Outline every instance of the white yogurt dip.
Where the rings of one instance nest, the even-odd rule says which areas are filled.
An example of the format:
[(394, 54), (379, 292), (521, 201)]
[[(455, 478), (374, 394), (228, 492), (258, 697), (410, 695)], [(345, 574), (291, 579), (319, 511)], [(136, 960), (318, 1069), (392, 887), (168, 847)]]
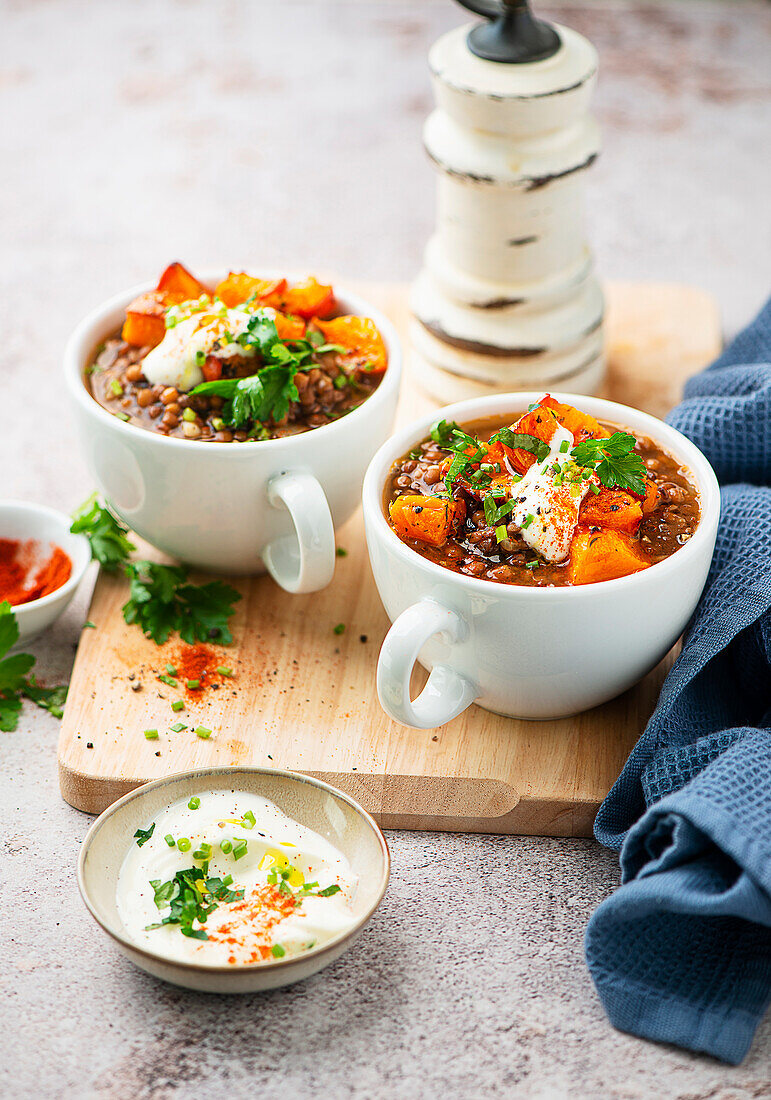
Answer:
[[(140, 845), (135, 838), (121, 868), (116, 891), (117, 909), (126, 931), (138, 945), (170, 959), (224, 966), (248, 964), (301, 953), (327, 942), (356, 923), (352, 905), (358, 881), (345, 857), (326, 839), (295, 821), (267, 799), (240, 790), (203, 791), (169, 805), (144, 831), (152, 834)], [(210, 913), (191, 918), (198, 897), (202, 906), (216, 905)], [(157, 924), (179, 912), (180, 901), (185, 902), (183, 914), (177, 923)]]

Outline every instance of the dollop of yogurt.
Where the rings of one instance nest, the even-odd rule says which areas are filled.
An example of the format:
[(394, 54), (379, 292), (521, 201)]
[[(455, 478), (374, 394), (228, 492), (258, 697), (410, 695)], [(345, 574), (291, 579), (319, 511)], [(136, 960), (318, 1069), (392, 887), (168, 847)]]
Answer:
[(559, 426), (551, 440), (549, 454), (545, 459), (532, 465), (519, 482), (512, 486), (512, 496), (516, 503), (510, 518), (521, 530), (522, 537), (529, 546), (548, 562), (557, 563), (565, 561), (568, 556), (582, 501), (596, 477), (584, 479), (576, 469), (570, 453), (574, 443), (573, 433)]
[[(178, 800), (156, 815), (151, 837), (140, 845), (133, 841), (121, 867), (116, 890), (117, 910), (127, 933), (140, 946), (170, 959), (215, 965), (242, 965), (305, 952), (334, 938), (356, 924), (355, 898), (358, 880), (344, 855), (326, 839), (284, 814), (273, 802), (241, 790), (215, 790)], [(206, 933), (206, 939), (182, 935), (180, 924), (157, 925), (172, 912), (162, 885), (171, 883), (177, 873), (193, 867), (202, 869), (206, 878), (233, 879), (228, 890), (244, 895), (237, 900), (220, 902), (202, 923), (196, 919), (192, 928)], [(206, 861), (193, 855), (208, 850), (212, 853)]]
[(254, 315), (242, 310), (222, 308), (215, 312), (204, 311), (194, 313), (167, 329), (163, 340), (145, 356), (142, 362), (143, 373), (150, 383), (176, 387), (180, 392), (187, 392), (204, 381), (203, 366), (207, 355), (214, 353), (221, 359), (233, 356), (254, 356), (256, 348), (239, 344), (236, 338), (247, 331), (247, 325)]

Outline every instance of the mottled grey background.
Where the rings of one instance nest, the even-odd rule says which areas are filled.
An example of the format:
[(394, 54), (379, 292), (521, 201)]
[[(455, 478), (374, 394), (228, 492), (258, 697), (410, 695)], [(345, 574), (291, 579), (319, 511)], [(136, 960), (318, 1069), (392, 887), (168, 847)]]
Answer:
[[(72, 508), (91, 488), (68, 419), (58, 365), (64, 339), (78, 316), (108, 294), (156, 273), (173, 257), (199, 267), (222, 264), (328, 270), (354, 278), (410, 279), (432, 223), (432, 177), (420, 147), (420, 126), (431, 105), (424, 54), (433, 38), (463, 17), (448, 0), (229, 0), (91, 0), (3, 0), (0, 4), (0, 333), (0, 452), (5, 494)], [(27, 708), (16, 734), (0, 734), (2, 996), (0, 1094), (38, 1098), (302, 1097), (355, 1098), (595, 1097), (746, 1100), (768, 1096), (771, 1025), (766, 1021), (744, 1066), (735, 1069), (615, 1033), (602, 1014), (583, 963), (581, 937), (588, 915), (617, 882), (616, 858), (591, 842), (392, 833), (393, 886), (368, 933), (330, 971), (287, 992), (237, 1000), (197, 996), (160, 985), (118, 957), (79, 903), (72, 870), (89, 820), (60, 802), (55, 771), (56, 721)], [(602, 59), (597, 111), (604, 128), (605, 153), (590, 179), (591, 232), (605, 276), (687, 281), (716, 293), (728, 332), (747, 320), (769, 288), (768, 155), (770, 11), (764, 4), (692, 2), (659, 5), (604, 3), (543, 6), (596, 41)], [(50, 636), (36, 645), (41, 671), (52, 680), (67, 677), (85, 607), (85, 592)]]

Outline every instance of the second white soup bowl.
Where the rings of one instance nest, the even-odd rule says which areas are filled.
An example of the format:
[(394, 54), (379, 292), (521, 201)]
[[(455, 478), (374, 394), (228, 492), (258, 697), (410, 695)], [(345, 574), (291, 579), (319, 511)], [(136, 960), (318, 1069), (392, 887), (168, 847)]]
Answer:
[[(87, 390), (83, 374), (99, 343), (121, 328), (127, 304), (151, 285), (135, 287), (109, 300), (86, 317), (72, 334), (65, 350), (65, 372), (74, 407), (79, 437), (97, 487), (132, 531), (163, 551), (199, 569), (234, 574), (268, 572), (289, 592), (315, 592), (331, 581), (335, 560), (334, 528), (345, 522), (358, 506), (362, 480), (369, 460), (391, 431), (401, 375), (401, 348), (391, 321), (362, 298), (341, 290), (336, 293), (339, 311), (372, 318), (383, 336), (389, 364), (378, 388), (359, 406), (332, 424), (280, 439), (238, 443), (192, 441), (169, 437), (126, 423), (106, 411)], [(209, 274), (204, 281), (213, 286), (221, 276)]]
[[(563, 717), (594, 707), (626, 690), (652, 669), (674, 644), (691, 616), (704, 586), (712, 557), (720, 509), (719, 487), (711, 466), (695, 445), (670, 426), (640, 411), (598, 398), (554, 392), (555, 400), (573, 405), (599, 419), (646, 435), (686, 467), (698, 490), (701, 516), (695, 535), (672, 556), (632, 576), (575, 587), (527, 587), (482, 580), (453, 572), (426, 559), (401, 541), (386, 521), (385, 489), (393, 463), (426, 437), (440, 417), (464, 425), (484, 418), (512, 419), (544, 395), (540, 391), (481, 398), (452, 405), (426, 416), (398, 432), (376, 453), (365, 476), (363, 498), (367, 543), (375, 581), (392, 626), (384, 642), (378, 663), (377, 686), (381, 705), (393, 720), (418, 728), (433, 728), (455, 718), (473, 702), (491, 711), (527, 720)], [(410, 699), (410, 679), (416, 660), (431, 672), (427, 684), (416, 700)]]

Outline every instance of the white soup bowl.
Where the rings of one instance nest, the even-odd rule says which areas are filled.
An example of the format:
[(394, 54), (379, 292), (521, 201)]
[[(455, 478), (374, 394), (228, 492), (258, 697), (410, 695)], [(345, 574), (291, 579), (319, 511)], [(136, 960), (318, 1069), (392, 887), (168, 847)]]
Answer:
[[(364, 481), (363, 500), (367, 544), (376, 584), (392, 625), (382, 647), (377, 670), (377, 689), (382, 706), (393, 720), (418, 728), (433, 728), (455, 718), (473, 702), (498, 714), (527, 719), (550, 719), (575, 714), (600, 704), (631, 687), (661, 660), (681, 634), (693, 612), (706, 581), (714, 547), (720, 509), (719, 486), (711, 466), (695, 445), (673, 428), (647, 414), (616, 403), (584, 395), (552, 394), (558, 401), (571, 404), (601, 420), (648, 436), (686, 468), (698, 491), (701, 517), (693, 537), (669, 558), (628, 577), (579, 586), (537, 588), (482, 580), (453, 572), (424, 558), (399, 539), (386, 520), (386, 484), (393, 464), (426, 436), (440, 417), (463, 425), (486, 418), (512, 419), (544, 394), (540, 391), (484, 397), (455, 404), (421, 418), (399, 432), (380, 448), (370, 464)], [(416, 660), (431, 672), (426, 686), (415, 700), (410, 699), (410, 679)]]

